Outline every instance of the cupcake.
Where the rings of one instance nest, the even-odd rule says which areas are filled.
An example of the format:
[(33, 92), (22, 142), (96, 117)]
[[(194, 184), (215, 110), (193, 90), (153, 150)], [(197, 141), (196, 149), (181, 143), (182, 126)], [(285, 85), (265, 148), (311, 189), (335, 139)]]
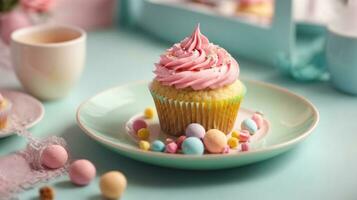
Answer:
[(245, 86), (238, 80), (239, 72), (239, 66), (236, 60), (224, 49), (212, 43), (201, 33), (198, 25), (190, 37), (186, 38), (179, 43), (175, 44), (160, 56), (159, 62), (155, 64), (156, 67), (154, 71), (156, 76), (149, 86), (157, 111), (162, 131), (168, 134), (176, 136), (183, 135), (186, 127), (192, 123), (198, 123), (204, 126), (205, 130), (212, 129), (218, 129), (227, 134), (231, 131), (235, 122), (240, 104), (245, 93)]
[(7, 127), (8, 119), (11, 109), (12, 105), (10, 101), (6, 99), (0, 94), (0, 130), (3, 129)]
[(273, 15), (274, 9), (273, 0), (239, 0), (237, 11), (239, 13), (251, 15), (258, 17), (271, 18)]

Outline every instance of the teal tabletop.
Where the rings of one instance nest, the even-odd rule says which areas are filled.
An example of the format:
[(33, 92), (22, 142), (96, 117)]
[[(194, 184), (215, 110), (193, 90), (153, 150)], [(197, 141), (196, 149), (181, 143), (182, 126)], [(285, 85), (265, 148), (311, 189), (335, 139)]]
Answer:
[[(357, 193), (357, 156), (356, 142), (357, 138), (357, 97), (348, 96), (333, 89), (328, 82), (299, 83), (284, 76), (272, 67), (257, 64), (236, 56), (240, 64), (242, 78), (258, 80), (275, 84), (282, 86), (309, 99), (320, 111), (321, 119), (318, 126), (310, 137), (296, 148), (272, 159), (242, 167), (222, 170), (208, 171), (194, 171), (165, 168), (149, 165), (124, 157), (109, 150), (87, 137), (77, 125), (75, 119), (76, 110), (81, 102), (101, 91), (114, 86), (137, 80), (152, 80), (153, 63), (157, 61), (159, 56), (170, 44), (162, 42), (135, 31), (119, 30), (113, 30), (89, 32), (87, 52), (87, 63), (81, 79), (69, 96), (61, 100), (48, 102), (44, 102), (46, 112), (42, 121), (30, 130), (35, 136), (41, 138), (50, 135), (57, 135), (65, 138), (68, 143), (73, 158), (85, 158), (91, 160), (97, 167), (97, 177), (91, 184), (85, 187), (77, 187), (72, 185), (65, 176), (46, 183), (56, 189), (56, 199), (60, 200), (73, 199), (101, 199), (98, 183), (99, 175), (109, 170), (121, 170), (128, 178), (128, 187), (122, 199), (126, 200), (197, 199), (336, 199), (357, 199)], [(0, 139), (0, 156), (25, 148), (25, 140), (17, 136)], [(21, 90), (20, 84), (16, 80), (15, 75), (9, 70), (0, 69), (0, 83), (1, 87)], [(45, 184), (41, 184), (19, 195), (19, 199), (38, 199), (38, 188)]]

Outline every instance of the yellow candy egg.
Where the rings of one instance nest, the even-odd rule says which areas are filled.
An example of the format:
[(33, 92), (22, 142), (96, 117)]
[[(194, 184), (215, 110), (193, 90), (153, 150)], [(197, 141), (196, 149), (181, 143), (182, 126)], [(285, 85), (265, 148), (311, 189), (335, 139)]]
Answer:
[(137, 135), (139, 139), (143, 140), (147, 140), (149, 138), (150, 134), (149, 130), (146, 128), (142, 128), (138, 130)]
[(139, 148), (145, 151), (148, 151), (150, 148), (150, 143), (148, 141), (142, 140), (140, 141), (139, 142)]
[(230, 148), (234, 148), (238, 147), (239, 143), (239, 141), (236, 137), (232, 137), (228, 139), (227, 144), (228, 144)]
[(126, 178), (121, 172), (117, 171), (111, 171), (106, 173), (101, 176), (99, 184), (101, 192), (104, 197), (108, 199), (116, 199), (120, 198), (125, 190), (127, 185), (127, 181)]
[(149, 107), (144, 110), (144, 114), (145, 118), (150, 119), (152, 119), (154, 117), (154, 113), (155, 113), (154, 109), (150, 107)]
[(235, 138), (239, 139), (239, 135), (240, 135), (239, 131), (235, 130), (233, 132), (232, 130), (231, 136)]

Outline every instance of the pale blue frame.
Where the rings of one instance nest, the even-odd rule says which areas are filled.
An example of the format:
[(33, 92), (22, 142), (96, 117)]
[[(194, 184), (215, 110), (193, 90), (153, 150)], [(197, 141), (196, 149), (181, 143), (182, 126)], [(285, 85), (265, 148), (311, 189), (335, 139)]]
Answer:
[(208, 36), (211, 41), (224, 47), (231, 53), (239, 57), (249, 58), (270, 65), (274, 65), (277, 55), (283, 53), (289, 55), (295, 44), (295, 26), (292, 20), (292, 0), (275, 0), (275, 14), (270, 27), (259, 26), (239, 20), (201, 12), (195, 12), (186, 8), (157, 3), (151, 0), (137, 0), (133, 1), (127, 0), (122, 0), (120, 6), (120, 17), (121, 23), (128, 25), (136, 25), (143, 29), (164, 40), (171, 42), (178, 42), (189, 34), (197, 23), (201, 23), (201, 29), (204, 34)]

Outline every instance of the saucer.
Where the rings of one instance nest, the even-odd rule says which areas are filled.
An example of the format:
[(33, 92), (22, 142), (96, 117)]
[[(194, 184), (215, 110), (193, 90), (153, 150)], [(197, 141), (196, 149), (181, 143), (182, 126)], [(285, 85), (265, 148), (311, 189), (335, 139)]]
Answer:
[(12, 105), (11, 113), (9, 117), (8, 127), (0, 131), (0, 138), (6, 137), (14, 134), (15, 130), (15, 126), (19, 126), (24, 127), (28, 129), (40, 122), (44, 115), (44, 108), (41, 102), (29, 95), (21, 92), (9, 90), (0, 90), (0, 92), (3, 96), (11, 101)]
[[(132, 117), (141, 112), (148, 106), (155, 107), (148, 89), (148, 81), (143, 81), (129, 84), (109, 89), (96, 95), (82, 103), (77, 110), (77, 122), (80, 128), (91, 138), (112, 150), (130, 158), (152, 164), (174, 168), (207, 170), (208, 169), (220, 169), (240, 166), (260, 161), (276, 156), (294, 147), (305, 139), (313, 130), (316, 126), (319, 120), (319, 113), (312, 103), (300, 96), (292, 93), (286, 89), (269, 84), (256, 81), (251, 81), (245, 80), (244, 83), (247, 88), (247, 94), (243, 101), (242, 108), (239, 113), (247, 112), (249, 113), (256, 110), (264, 112), (264, 117), (270, 122), (270, 128), (267, 134), (261, 139), (262, 143), (249, 151), (236, 153), (224, 154), (206, 154), (201, 156), (176, 154), (170, 154), (140, 150), (137, 146), (136, 141), (127, 133), (126, 124)], [(238, 121), (244, 118), (238, 114)]]

